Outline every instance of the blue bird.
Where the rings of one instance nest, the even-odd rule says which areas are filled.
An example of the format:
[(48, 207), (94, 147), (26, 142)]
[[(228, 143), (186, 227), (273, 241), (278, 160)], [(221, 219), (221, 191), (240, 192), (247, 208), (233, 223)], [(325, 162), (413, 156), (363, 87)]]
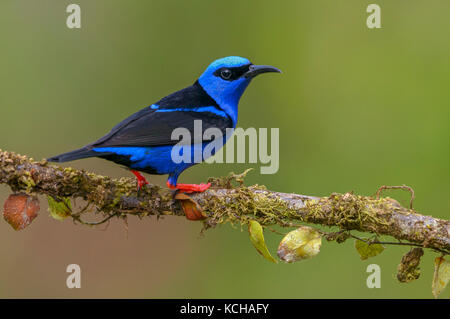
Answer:
[[(193, 85), (171, 94), (130, 116), (118, 124), (107, 134), (93, 143), (73, 151), (49, 158), (50, 162), (63, 162), (92, 157), (98, 157), (111, 161), (129, 168), (137, 178), (138, 190), (149, 183), (139, 172), (159, 175), (168, 174), (167, 186), (172, 189), (176, 189), (186, 192), (202, 192), (209, 188), (211, 184), (178, 184), (177, 180), (180, 174), (186, 169), (196, 164), (195, 160), (178, 162), (172, 160), (172, 151), (178, 141), (172, 139), (172, 132), (177, 128), (185, 128), (191, 132), (192, 141), (194, 141), (194, 120), (201, 120), (203, 132), (209, 128), (218, 128), (226, 137), (226, 128), (236, 128), (238, 116), (238, 103), (245, 90), (253, 78), (261, 73), (274, 72), (282, 73), (278, 68), (265, 65), (254, 65), (246, 58), (232, 56), (219, 59), (210, 64), (204, 72)], [(196, 140), (190, 146), (192, 150), (198, 148), (202, 149), (212, 141), (203, 139), (202, 133), (202, 140)]]

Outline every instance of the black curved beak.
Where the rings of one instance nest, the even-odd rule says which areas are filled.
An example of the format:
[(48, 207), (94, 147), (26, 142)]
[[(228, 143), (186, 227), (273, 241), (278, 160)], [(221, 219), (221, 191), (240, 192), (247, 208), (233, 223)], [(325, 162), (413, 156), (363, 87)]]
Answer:
[(265, 73), (273, 72), (278, 73), (283, 73), (279, 69), (272, 66), (266, 65), (251, 65), (250, 64), (249, 69), (244, 75), (245, 78), (252, 78), (260, 74)]

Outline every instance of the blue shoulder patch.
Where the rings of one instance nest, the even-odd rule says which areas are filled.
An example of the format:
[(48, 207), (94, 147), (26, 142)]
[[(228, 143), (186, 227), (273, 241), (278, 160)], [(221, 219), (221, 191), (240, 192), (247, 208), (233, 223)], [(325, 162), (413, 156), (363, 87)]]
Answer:
[(157, 109), (156, 112), (181, 112), (179, 111), (186, 112), (208, 112), (226, 118), (228, 117), (226, 113), (216, 107), (212, 106), (203, 106), (201, 107), (194, 107), (190, 108), (186, 107), (179, 108), (161, 109)]

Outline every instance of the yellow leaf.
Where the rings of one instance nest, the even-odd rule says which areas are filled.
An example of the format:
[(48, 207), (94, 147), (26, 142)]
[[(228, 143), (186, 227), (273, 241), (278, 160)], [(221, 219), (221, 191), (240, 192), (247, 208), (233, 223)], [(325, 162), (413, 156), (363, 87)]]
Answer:
[(279, 258), (288, 263), (311, 258), (315, 256), (320, 252), (321, 242), (321, 236), (319, 232), (313, 228), (307, 226), (303, 226), (299, 228), (288, 233), (283, 239), (280, 243), (277, 254)]
[(277, 260), (273, 258), (268, 249), (265, 242), (263, 234), (263, 230), (262, 226), (256, 221), (252, 220), (249, 223), (249, 228), (250, 238), (251, 242), (260, 254), (266, 259), (272, 262), (277, 263)]
[(450, 280), (450, 262), (445, 260), (443, 257), (437, 257), (434, 262), (435, 266), (434, 275), (432, 285), (432, 292), (435, 298), (439, 298), (438, 297), (442, 291), (443, 291)]
[(385, 247), (380, 244), (369, 244), (363, 241), (359, 240), (355, 240), (355, 247), (358, 252), (360, 256), (361, 260), (365, 260), (371, 257), (373, 257), (379, 254), (384, 251)]
[(71, 215), (71, 210), (72, 210), (70, 198), (61, 198), (55, 199), (51, 196), (47, 196), (48, 201), (49, 211), (52, 217), (57, 220), (62, 220)]

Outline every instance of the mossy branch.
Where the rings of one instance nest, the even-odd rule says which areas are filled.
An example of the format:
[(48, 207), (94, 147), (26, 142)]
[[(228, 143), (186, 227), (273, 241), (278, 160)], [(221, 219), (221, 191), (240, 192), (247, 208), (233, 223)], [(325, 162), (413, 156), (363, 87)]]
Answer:
[[(429, 248), (445, 253), (450, 252), (450, 221), (419, 214), (412, 209), (403, 207), (395, 200), (387, 197), (383, 198), (356, 195), (351, 193), (341, 194), (332, 194), (327, 197), (316, 197), (270, 191), (257, 185), (247, 187), (242, 184), (245, 174), (237, 175), (233, 174), (226, 178), (211, 178), (212, 187), (208, 191), (191, 195), (192, 199), (206, 216), (205, 226), (210, 227), (227, 222), (247, 224), (249, 220), (255, 220), (264, 226), (278, 225), (284, 227), (291, 227), (302, 222), (338, 227), (344, 231), (354, 230), (390, 236), (425, 248)], [(113, 217), (125, 217), (132, 214), (141, 217), (153, 215), (158, 216), (164, 215), (185, 216), (179, 201), (175, 199), (172, 191), (150, 184), (138, 194), (136, 190), (136, 182), (130, 178), (114, 179), (80, 170), (55, 166), (43, 161), (37, 162), (27, 157), (0, 150), (0, 183), (9, 185), (14, 192), (25, 192), (29, 194), (42, 194), (57, 198), (81, 198), (87, 202), (86, 206), (78, 212), (72, 212), (70, 217), (82, 222), (81, 216), (89, 212), (94, 212), (104, 215), (103, 222)], [(232, 186), (234, 180), (239, 184)]]

